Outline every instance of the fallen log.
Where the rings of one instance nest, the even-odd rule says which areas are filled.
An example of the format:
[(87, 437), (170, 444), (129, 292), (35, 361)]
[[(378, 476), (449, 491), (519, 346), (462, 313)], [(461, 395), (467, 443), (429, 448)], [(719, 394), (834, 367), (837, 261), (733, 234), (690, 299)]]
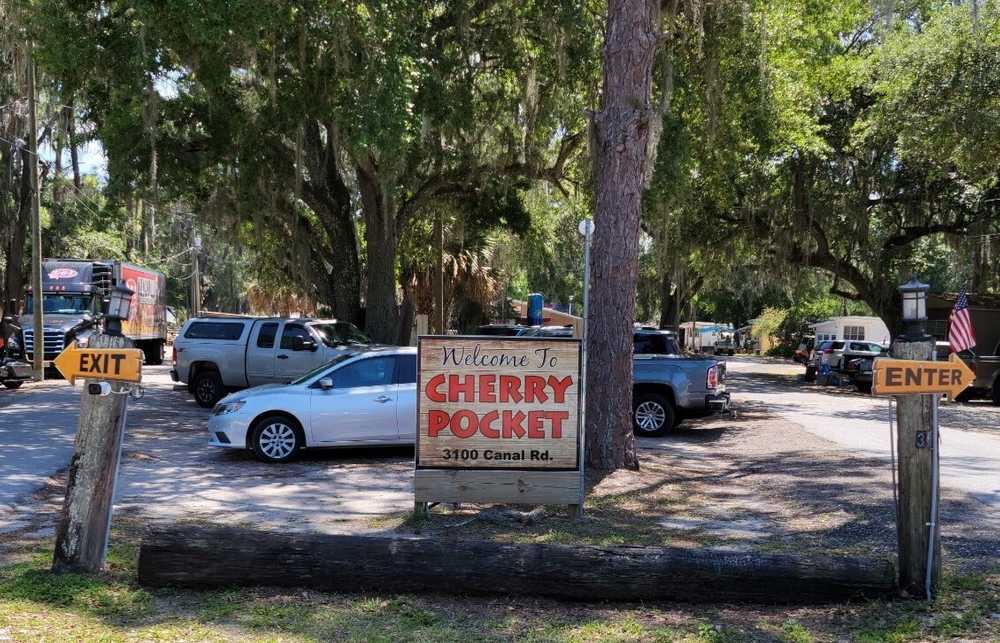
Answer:
[(140, 546), (138, 575), (140, 584), (155, 587), (211, 588), (229, 586), (278, 586), (342, 592), (424, 592), (458, 594), (547, 596), (564, 599), (610, 601), (644, 601), (802, 603), (828, 602), (888, 595), (895, 590), (895, 567), (887, 560), (803, 556), (639, 546), (578, 546), (333, 535), (276, 533), (239, 528), (176, 526), (152, 530)]

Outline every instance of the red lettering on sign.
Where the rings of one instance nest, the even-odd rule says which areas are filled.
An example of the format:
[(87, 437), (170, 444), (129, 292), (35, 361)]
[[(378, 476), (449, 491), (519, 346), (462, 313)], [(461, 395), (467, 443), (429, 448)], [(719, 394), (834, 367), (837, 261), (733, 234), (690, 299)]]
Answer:
[(556, 403), (564, 403), (566, 390), (573, 384), (573, 379), (570, 375), (559, 380), (554, 376), (549, 376), (547, 381), (549, 386), (552, 388), (554, 401)]
[(441, 431), (443, 429), (448, 426), (449, 420), (449, 416), (447, 412), (440, 410), (430, 410), (428, 413), (428, 431), (429, 437), (436, 437)]
[(429, 380), (425, 389), (425, 394), (431, 401), (438, 402), (445, 402), (446, 398), (444, 394), (440, 393), (438, 389), (445, 381), (445, 374), (437, 374)]
[(479, 399), (481, 402), (492, 403), (496, 401), (495, 386), (496, 376), (492, 374), (485, 374), (480, 376), (479, 381)]
[(518, 403), (522, 401), (523, 397), (520, 391), (520, 377), (509, 375), (499, 375), (499, 402), (503, 403), (512, 402)]
[(528, 375), (524, 377), (524, 402), (530, 403), (535, 401), (545, 403), (548, 398), (545, 392), (545, 378), (535, 375)]
[(490, 411), (484, 415), (480, 421), (479, 428), (480, 433), (485, 437), (494, 439), (498, 439), (500, 436), (500, 432), (492, 427), (492, 424), (499, 419), (499, 413), (496, 411)]
[(448, 402), (457, 402), (459, 393), (462, 393), (465, 402), (471, 402), (475, 401), (475, 375), (466, 375), (463, 382), (459, 383), (460, 376), (452, 374), (448, 379)]
[(545, 436), (542, 430), (542, 420), (546, 413), (538, 411), (530, 411), (528, 414), (528, 439), (544, 439)]
[(519, 438), (524, 437), (525, 430), (522, 424), (525, 418), (525, 414), (519, 411), (515, 412), (508, 411), (504, 411), (502, 417), (502, 438), (509, 439), (515, 436)]
[(450, 424), (451, 432), (458, 438), (468, 438), (475, 434), (478, 430), (478, 418), (474, 412), (467, 410), (460, 410), (453, 415)]
[(554, 438), (562, 438), (562, 420), (568, 420), (570, 414), (566, 411), (552, 411), (548, 413), (549, 418), (552, 422), (551, 437)]

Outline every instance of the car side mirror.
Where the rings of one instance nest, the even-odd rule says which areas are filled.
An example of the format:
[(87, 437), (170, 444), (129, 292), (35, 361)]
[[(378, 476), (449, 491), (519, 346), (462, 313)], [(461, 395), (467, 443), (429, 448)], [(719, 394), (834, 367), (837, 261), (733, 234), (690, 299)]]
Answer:
[(293, 337), (293, 351), (315, 351), (317, 348), (315, 341), (301, 337)]
[(323, 390), (329, 390), (333, 388), (333, 382), (332, 378), (327, 377), (319, 379), (319, 387)]

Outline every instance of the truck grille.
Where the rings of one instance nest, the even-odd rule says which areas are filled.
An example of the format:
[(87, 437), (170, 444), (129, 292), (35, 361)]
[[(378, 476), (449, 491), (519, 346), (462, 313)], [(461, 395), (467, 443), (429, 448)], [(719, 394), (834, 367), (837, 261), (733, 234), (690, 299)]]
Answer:
[[(63, 332), (59, 330), (45, 329), (43, 333), (44, 341), (43, 360), (49, 360), (53, 359), (59, 355), (65, 347), (65, 337)], [(23, 333), (25, 353), (28, 360), (32, 360), (34, 352), (34, 337), (33, 330), (25, 329)]]

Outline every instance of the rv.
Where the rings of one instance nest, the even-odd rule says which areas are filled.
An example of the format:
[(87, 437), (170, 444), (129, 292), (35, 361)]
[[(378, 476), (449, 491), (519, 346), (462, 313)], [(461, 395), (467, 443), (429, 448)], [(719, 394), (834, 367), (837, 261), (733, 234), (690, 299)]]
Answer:
[(829, 340), (857, 340), (877, 343), (884, 347), (888, 347), (891, 343), (892, 336), (888, 328), (881, 318), (870, 316), (842, 316), (809, 325), (813, 332), (816, 344)]

